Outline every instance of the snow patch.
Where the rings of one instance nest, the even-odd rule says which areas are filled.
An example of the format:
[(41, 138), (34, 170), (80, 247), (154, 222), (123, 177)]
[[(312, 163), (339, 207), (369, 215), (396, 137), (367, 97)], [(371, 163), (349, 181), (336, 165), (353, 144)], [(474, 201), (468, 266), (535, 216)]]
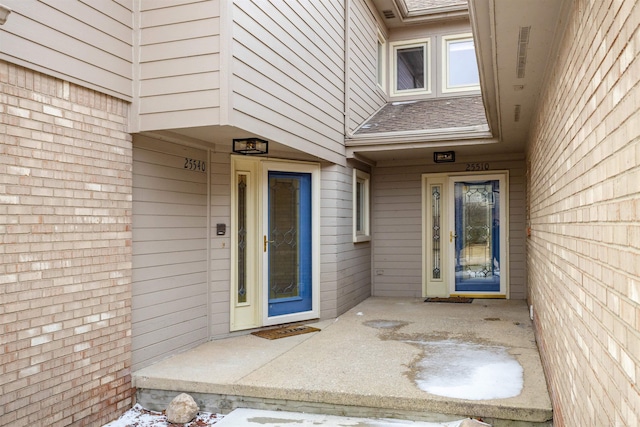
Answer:
[[(168, 422), (166, 416), (161, 412), (151, 411), (144, 408), (137, 403), (135, 406), (123, 414), (120, 418), (105, 425), (102, 427), (168, 427), (177, 425)], [(186, 427), (202, 427), (211, 426), (221, 420), (224, 416), (205, 412), (199, 412), (191, 422), (179, 425)]]
[(514, 397), (520, 394), (523, 388), (523, 369), (519, 362), (507, 352), (507, 348), (500, 346), (491, 346), (453, 340), (444, 340), (440, 341), (413, 341), (412, 344), (418, 344), (424, 347), (425, 356), (418, 364), (419, 372), (416, 377), (416, 383), (420, 389), (429, 393), (441, 396), (469, 400), (477, 400), (500, 399)]

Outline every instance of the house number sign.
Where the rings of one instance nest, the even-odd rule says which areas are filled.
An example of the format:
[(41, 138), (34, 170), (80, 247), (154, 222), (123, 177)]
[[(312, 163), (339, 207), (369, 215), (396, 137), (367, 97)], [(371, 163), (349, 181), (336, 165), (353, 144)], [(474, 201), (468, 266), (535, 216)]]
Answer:
[(468, 163), (467, 162), (465, 171), (485, 171), (490, 169), (489, 163)]
[(192, 171), (202, 172), (206, 172), (206, 163), (205, 161), (188, 158), (184, 158), (184, 164), (183, 168)]

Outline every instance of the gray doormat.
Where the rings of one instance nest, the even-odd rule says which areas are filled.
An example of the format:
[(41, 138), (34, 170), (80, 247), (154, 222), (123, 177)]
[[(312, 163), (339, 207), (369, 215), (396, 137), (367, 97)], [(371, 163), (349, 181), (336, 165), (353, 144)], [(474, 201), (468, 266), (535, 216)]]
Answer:
[(424, 302), (432, 302), (453, 303), (471, 303), (473, 300), (473, 298), (463, 297), (451, 297), (447, 298), (435, 297), (432, 297), (425, 299)]

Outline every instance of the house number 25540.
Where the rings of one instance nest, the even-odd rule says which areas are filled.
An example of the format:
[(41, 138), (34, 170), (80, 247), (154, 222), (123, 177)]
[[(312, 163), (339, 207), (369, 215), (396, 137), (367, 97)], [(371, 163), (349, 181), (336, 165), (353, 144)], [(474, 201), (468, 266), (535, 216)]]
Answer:
[(490, 169), (489, 163), (467, 163), (466, 166), (466, 171), (485, 171)]
[(184, 158), (184, 169), (190, 170), (192, 171), (205, 172), (206, 170), (206, 163), (205, 161), (188, 158)]

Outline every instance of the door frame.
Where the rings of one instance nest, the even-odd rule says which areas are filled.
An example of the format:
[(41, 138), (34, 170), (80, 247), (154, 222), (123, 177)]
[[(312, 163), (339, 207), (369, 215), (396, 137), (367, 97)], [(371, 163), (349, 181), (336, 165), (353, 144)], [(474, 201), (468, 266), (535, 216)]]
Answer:
[[(491, 170), (479, 172), (454, 172), (422, 174), (422, 297), (437, 297), (466, 296), (478, 298), (509, 298), (510, 289), (509, 270), (509, 170)], [(450, 232), (455, 233), (454, 227), (453, 196), (453, 179), (483, 180), (489, 177), (503, 177), (505, 189), (501, 189), (501, 216), (503, 220), (501, 224), (501, 273), (504, 278), (499, 292), (481, 292), (475, 293), (455, 292), (455, 263), (453, 249), (449, 237)], [(434, 250), (433, 227), (432, 229), (434, 209), (432, 205), (432, 193), (435, 189), (441, 190), (439, 235), (440, 244), (439, 259)], [(439, 277), (435, 277), (434, 268), (439, 267), (440, 272)]]
[[(320, 164), (316, 163), (231, 155), (231, 210), (230, 233), (231, 252), (230, 297), (230, 331), (236, 331), (314, 319), (320, 317), (320, 223), (321, 171)], [(273, 171), (311, 173), (311, 189), (312, 277), (312, 307), (309, 311), (268, 317), (268, 252), (263, 251), (263, 239), (268, 229), (268, 172)], [(244, 176), (247, 182), (246, 202), (247, 208), (247, 229), (246, 246), (254, 249), (246, 251), (246, 263), (247, 301), (238, 303), (238, 199), (237, 187), (240, 174)]]
[(320, 164), (269, 160), (262, 162), (262, 189), (263, 203), (261, 229), (262, 236), (268, 236), (269, 212), (268, 206), (269, 190), (268, 186), (269, 182), (268, 176), (270, 171), (304, 173), (309, 173), (311, 177), (311, 258), (312, 268), (311, 281), (312, 309), (307, 311), (269, 317), (268, 303), (269, 305), (268, 290), (269, 284), (267, 278), (269, 274), (268, 267), (268, 251), (262, 251), (262, 274), (261, 278), (262, 290), (262, 322), (264, 326), (308, 320), (319, 317), (319, 296), (320, 238)]

